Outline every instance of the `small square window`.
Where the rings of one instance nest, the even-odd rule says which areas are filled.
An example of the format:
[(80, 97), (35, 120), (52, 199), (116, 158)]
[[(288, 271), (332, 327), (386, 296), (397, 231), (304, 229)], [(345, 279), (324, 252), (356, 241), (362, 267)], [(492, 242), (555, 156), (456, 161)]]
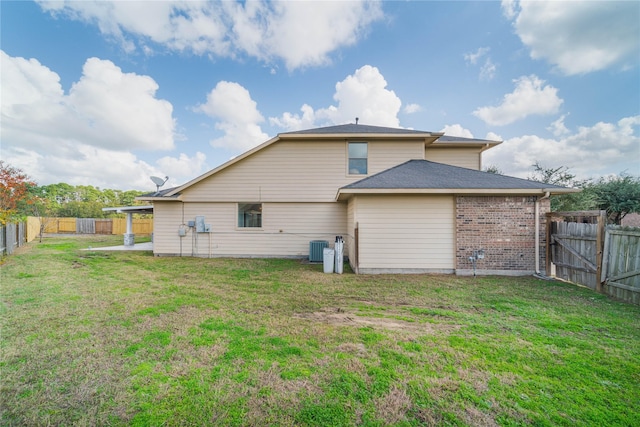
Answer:
[(349, 158), (348, 163), (348, 174), (353, 175), (366, 175), (368, 172), (368, 144), (365, 142), (349, 142), (348, 145), (348, 154)]
[(238, 228), (262, 228), (262, 203), (238, 203)]

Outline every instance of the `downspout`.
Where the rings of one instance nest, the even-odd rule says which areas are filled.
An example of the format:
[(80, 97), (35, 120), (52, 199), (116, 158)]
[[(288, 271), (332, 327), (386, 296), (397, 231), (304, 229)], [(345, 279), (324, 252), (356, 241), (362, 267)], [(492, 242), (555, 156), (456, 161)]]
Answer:
[(550, 197), (550, 193), (548, 190), (543, 197), (536, 198), (535, 205), (535, 276), (541, 276), (540, 269), (540, 221), (539, 217), (540, 209), (540, 200), (546, 199)]

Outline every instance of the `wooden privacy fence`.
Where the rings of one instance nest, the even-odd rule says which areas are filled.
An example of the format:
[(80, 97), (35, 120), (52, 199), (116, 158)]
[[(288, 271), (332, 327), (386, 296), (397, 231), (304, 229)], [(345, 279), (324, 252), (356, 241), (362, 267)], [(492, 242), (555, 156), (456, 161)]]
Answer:
[(12, 255), (16, 248), (21, 246), (27, 242), (27, 221), (16, 223), (8, 223), (4, 225), (0, 225), (0, 255)]
[(597, 239), (598, 224), (589, 224), (570, 222), (552, 222), (550, 228), (551, 244), (548, 261), (552, 262), (555, 269), (555, 277), (589, 287), (594, 290), (600, 290), (598, 286), (601, 273), (601, 258), (602, 252), (597, 249), (603, 245)]
[[(616, 226), (606, 226), (606, 214), (603, 210), (594, 212), (552, 213), (547, 214), (547, 256), (546, 275), (551, 276), (589, 287), (594, 290), (634, 304), (640, 304), (640, 229), (627, 229)], [(580, 217), (584, 222), (553, 221), (554, 217)]]
[(603, 271), (600, 279), (605, 285), (605, 289), (606, 293), (614, 297), (640, 305), (640, 229), (631, 230), (613, 226), (607, 227), (603, 255)]
[[(65, 233), (88, 234), (107, 234), (120, 235), (126, 233), (126, 218), (99, 219), (87, 218), (45, 218), (43, 220), (45, 233)], [(132, 219), (132, 233), (139, 235), (149, 235), (153, 233), (153, 219)]]
[[(12, 254), (17, 248), (39, 236), (41, 226), (44, 233), (104, 234), (120, 235), (126, 232), (126, 218), (100, 219), (74, 218), (44, 218), (28, 217), (26, 221), (15, 223), (9, 223), (0, 226), (0, 256)], [(134, 234), (143, 235), (150, 235), (153, 231), (153, 219), (132, 219), (132, 230)]]
[[(132, 230), (134, 234), (143, 235), (149, 235), (153, 233), (153, 219), (132, 219)], [(112, 224), (112, 234), (122, 234), (126, 233), (126, 218), (114, 218)]]

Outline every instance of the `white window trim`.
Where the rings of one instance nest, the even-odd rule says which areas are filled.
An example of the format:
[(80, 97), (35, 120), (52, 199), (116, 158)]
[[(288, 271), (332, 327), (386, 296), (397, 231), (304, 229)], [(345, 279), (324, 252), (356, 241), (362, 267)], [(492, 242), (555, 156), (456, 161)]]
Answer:
[[(262, 231), (264, 226), (264, 202), (236, 202), (235, 205), (236, 206), (235, 213), (235, 230), (245, 232), (250, 231)], [(246, 227), (248, 226), (243, 227), (239, 226), (238, 222), (239, 208), (240, 204), (261, 204), (261, 227)]]
[[(370, 166), (369, 168), (370, 163), (369, 159), (370, 155), (369, 145), (370, 145), (369, 141), (355, 140), (351, 141), (346, 141), (345, 149), (346, 153), (346, 163), (345, 167), (346, 171), (346, 177), (365, 177), (369, 176)], [(366, 159), (367, 163), (367, 173), (363, 174), (359, 174), (350, 173), (349, 165), (350, 161), (349, 150), (349, 143), (362, 143), (367, 144), (367, 155)]]

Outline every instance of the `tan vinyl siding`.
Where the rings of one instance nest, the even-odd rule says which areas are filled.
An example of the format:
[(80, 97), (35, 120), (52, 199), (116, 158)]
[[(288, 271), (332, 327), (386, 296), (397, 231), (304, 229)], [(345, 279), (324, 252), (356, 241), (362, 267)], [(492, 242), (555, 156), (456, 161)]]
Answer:
[(404, 163), (409, 160), (424, 159), (424, 141), (414, 142), (390, 142), (377, 141), (369, 144), (369, 175), (377, 173)]
[[(182, 200), (203, 202), (212, 200), (235, 202), (239, 201), (266, 202), (325, 202), (335, 200), (338, 188), (366, 177), (368, 175), (347, 175), (347, 141), (280, 141), (211, 176), (183, 192)], [(369, 141), (368, 176), (412, 159), (423, 158), (424, 142), (417, 140), (413, 142), (379, 141)]]
[(359, 225), (359, 269), (363, 272), (379, 270), (434, 271), (445, 271), (455, 269), (455, 250), (454, 231), (455, 221), (453, 196), (357, 196), (357, 214), (355, 219)]
[[(182, 255), (193, 255), (202, 257), (233, 256), (274, 257), (308, 257), (309, 245), (310, 240), (326, 240), (333, 243), (336, 235), (346, 235), (346, 203), (328, 202), (330, 203), (263, 203), (262, 229), (237, 228), (237, 203), (189, 203), (184, 205), (185, 222), (201, 215), (205, 217), (205, 223), (211, 224), (213, 233), (194, 233), (191, 229), (182, 240)], [(161, 247), (168, 252), (154, 251), (158, 254), (180, 255), (180, 239), (176, 229), (173, 235), (168, 236), (174, 244)], [(250, 202), (254, 200), (243, 200)]]
[(479, 170), (481, 169), (481, 154), (478, 148), (435, 148), (427, 147), (425, 154), (425, 159), (431, 161), (470, 169)]
[(355, 198), (350, 198), (347, 204), (347, 229), (348, 233), (344, 236), (345, 246), (345, 253), (348, 256), (351, 267), (354, 268), (356, 259), (355, 258)]
[(180, 249), (179, 244), (178, 230), (182, 222), (182, 204), (173, 202), (154, 202), (154, 214), (153, 218), (154, 222), (153, 247), (155, 254), (179, 254)]
[(224, 201), (235, 202), (239, 201), (264, 202), (274, 201), (283, 202), (331, 201), (335, 199), (337, 189), (347, 181), (344, 171), (344, 143), (338, 142), (316, 143), (280, 141), (215, 174), (185, 191), (183, 195), (183, 201)]

